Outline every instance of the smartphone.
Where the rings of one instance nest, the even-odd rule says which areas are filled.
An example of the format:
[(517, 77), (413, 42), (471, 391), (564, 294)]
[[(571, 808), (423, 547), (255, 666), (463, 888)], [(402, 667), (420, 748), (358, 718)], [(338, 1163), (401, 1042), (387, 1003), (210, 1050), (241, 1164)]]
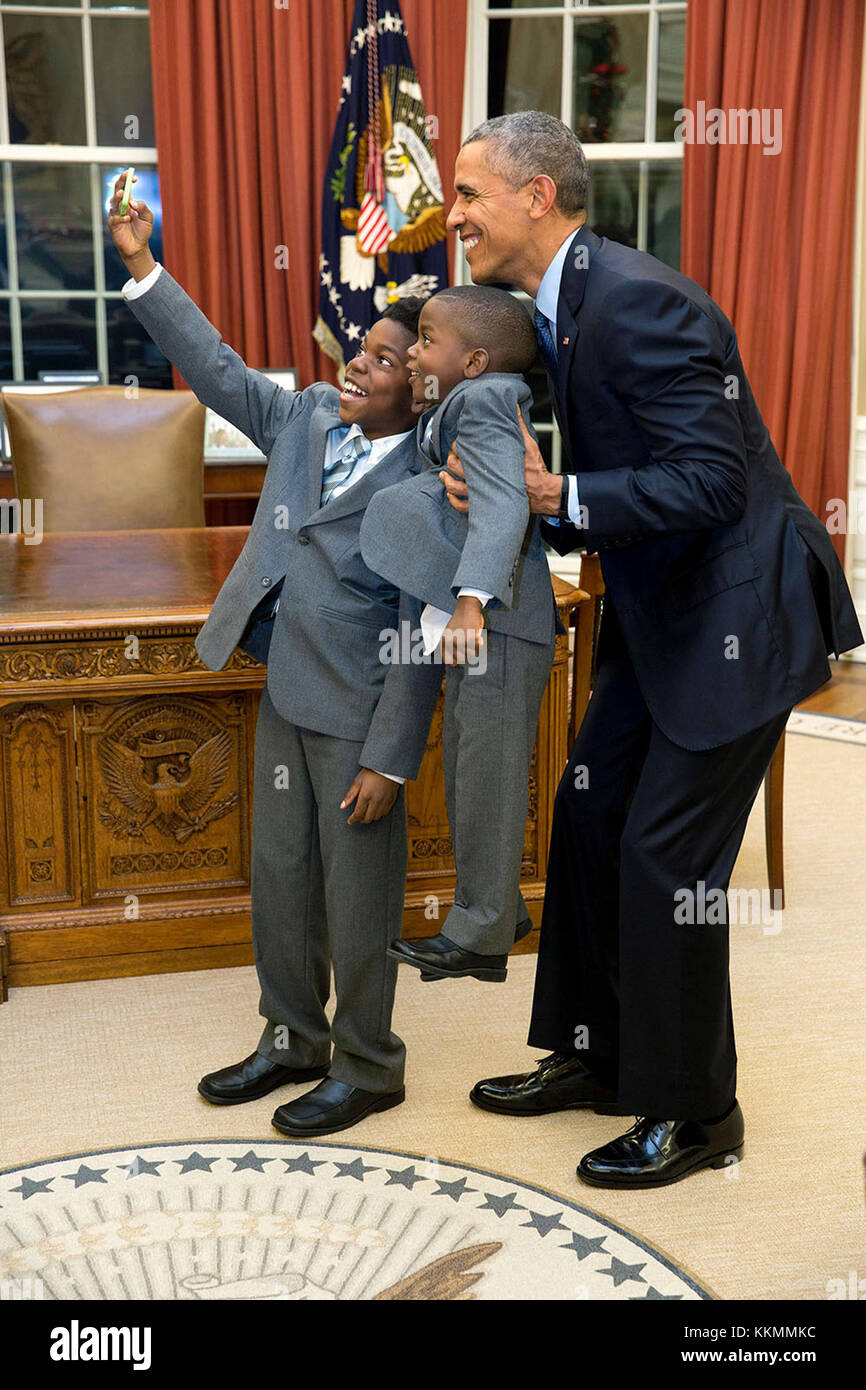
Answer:
[(126, 216), (128, 211), (134, 173), (134, 167), (130, 167), (128, 171), (118, 214), (122, 217)]

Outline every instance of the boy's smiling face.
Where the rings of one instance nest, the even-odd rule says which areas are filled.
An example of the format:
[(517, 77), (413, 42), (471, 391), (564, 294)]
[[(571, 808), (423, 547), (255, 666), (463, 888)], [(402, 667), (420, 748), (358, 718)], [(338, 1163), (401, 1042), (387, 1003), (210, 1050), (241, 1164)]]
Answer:
[(487, 354), (481, 349), (470, 349), (460, 332), (449, 319), (447, 301), (434, 298), (427, 302), (421, 312), (417, 341), (409, 350), (411, 386), (415, 404), (425, 410), (445, 399), (451, 390), (466, 378), (480, 374), (487, 362)]
[(414, 342), (411, 330), (393, 319), (382, 318), (372, 325), (361, 343), (359, 352), (347, 365), (344, 386), (340, 393), (340, 419), (345, 425), (358, 424), (370, 440), (411, 430), (415, 426), (420, 408), (413, 404), (413, 394), (410, 387), (408, 354)]

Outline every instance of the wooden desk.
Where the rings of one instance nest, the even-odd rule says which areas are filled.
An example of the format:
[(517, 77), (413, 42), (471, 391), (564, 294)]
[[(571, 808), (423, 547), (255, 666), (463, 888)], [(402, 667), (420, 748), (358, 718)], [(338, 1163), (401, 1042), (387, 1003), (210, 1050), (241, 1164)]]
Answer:
[[(0, 535), (0, 828), (5, 853), (0, 871), (0, 962), (5, 983), (20, 985), (250, 963), (250, 836), (255, 722), (266, 669), (237, 649), (225, 670), (211, 673), (199, 660), (193, 642), (246, 538), (247, 526), (171, 530), (46, 534), (39, 545), (27, 545), (23, 537)], [(441, 777), (441, 700), (421, 775), (407, 790), (410, 844), (405, 923), (407, 935), (430, 934), (434, 900), (443, 916), (453, 898), (454, 877)], [(567, 638), (561, 638), (541, 715), (532, 771), (522, 884), (536, 923), (540, 912), (553, 798), (567, 752)], [(190, 779), (190, 764), (212, 739), (217, 762), (207, 801), (190, 815), (176, 789)], [(559, 580), (559, 605), (565, 617), (582, 595)]]

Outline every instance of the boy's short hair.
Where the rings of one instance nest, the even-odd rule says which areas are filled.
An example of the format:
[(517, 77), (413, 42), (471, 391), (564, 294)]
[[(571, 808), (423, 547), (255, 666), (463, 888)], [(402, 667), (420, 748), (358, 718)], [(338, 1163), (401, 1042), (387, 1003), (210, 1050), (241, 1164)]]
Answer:
[(427, 296), (407, 296), (398, 299), (388, 305), (380, 317), (392, 320), (404, 326), (413, 336), (417, 338), (420, 314), (427, 300)]
[(533, 324), (523, 305), (510, 292), (487, 286), (466, 285), (446, 288), (433, 297), (438, 301), (448, 301), (449, 316), (469, 348), (483, 347), (489, 354), (491, 370), (510, 373), (524, 374), (533, 366), (538, 352), (538, 342)]

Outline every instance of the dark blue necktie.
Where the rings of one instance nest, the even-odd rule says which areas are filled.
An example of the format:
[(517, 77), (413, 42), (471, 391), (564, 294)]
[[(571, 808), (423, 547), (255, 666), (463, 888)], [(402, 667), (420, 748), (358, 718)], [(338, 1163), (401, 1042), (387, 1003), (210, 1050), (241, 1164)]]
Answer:
[(534, 317), (536, 329), (543, 358), (549, 375), (555, 380), (558, 372), (558, 360), (553, 336), (548, 318), (542, 312), (536, 308)]

